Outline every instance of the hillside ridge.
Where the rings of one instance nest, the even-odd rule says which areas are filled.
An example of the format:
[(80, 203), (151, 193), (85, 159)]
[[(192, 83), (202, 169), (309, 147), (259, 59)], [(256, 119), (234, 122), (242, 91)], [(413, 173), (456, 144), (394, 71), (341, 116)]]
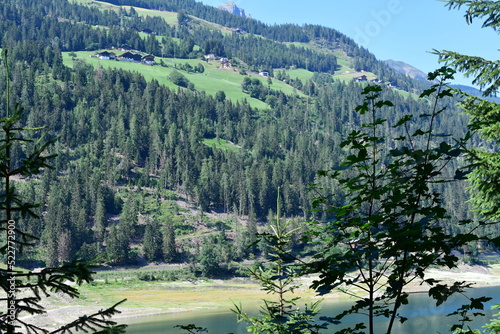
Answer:
[(427, 74), (415, 67), (402, 61), (398, 61), (390, 59), (384, 61), (387, 65), (394, 69), (397, 72), (402, 73), (414, 79), (427, 81)]

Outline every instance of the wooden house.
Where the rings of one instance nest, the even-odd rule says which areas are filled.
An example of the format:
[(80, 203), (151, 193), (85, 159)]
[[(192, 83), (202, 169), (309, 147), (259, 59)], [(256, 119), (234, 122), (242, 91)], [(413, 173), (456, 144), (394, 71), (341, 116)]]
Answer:
[(102, 60), (109, 60), (111, 59), (110, 55), (111, 56), (110, 52), (105, 51), (103, 52), (97, 53), (96, 57)]
[(366, 75), (362, 75), (360, 76), (359, 76), (353, 79), (356, 81), (359, 82), (366, 82), (368, 80)]
[(130, 61), (130, 62), (134, 61), (134, 55), (130, 52), (125, 52), (117, 57), (118, 60), (123, 61)]
[(154, 64), (154, 59), (156, 58), (152, 55), (148, 55), (143, 57), (142, 58), (142, 62), (145, 64), (151, 65)]
[(229, 60), (228, 58), (221, 58), (221, 68), (232, 68), (232, 64)]

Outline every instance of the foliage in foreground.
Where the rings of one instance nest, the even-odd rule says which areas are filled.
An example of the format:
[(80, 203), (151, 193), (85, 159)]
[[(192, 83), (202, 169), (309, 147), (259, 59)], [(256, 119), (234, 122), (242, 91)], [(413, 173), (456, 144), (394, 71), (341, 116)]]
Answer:
[(290, 228), (290, 221), (283, 221), (279, 216), (279, 205), (276, 220), (270, 224), (271, 233), (264, 233), (259, 235), (268, 245), (270, 249), (267, 267), (260, 266), (248, 268), (249, 275), (260, 283), (264, 292), (277, 297), (277, 301), (264, 300), (264, 304), (261, 308), (259, 316), (251, 316), (244, 312), (241, 305), (234, 304), (233, 312), (237, 315), (239, 321), (244, 321), (249, 324), (248, 331), (255, 334), (265, 333), (272, 334), (299, 334), (303, 333), (312, 334), (319, 333), (322, 329), (326, 329), (331, 321), (323, 317), (318, 319), (321, 300), (305, 305), (303, 310), (296, 306), (300, 297), (293, 297), (294, 291), (301, 286), (296, 281), (299, 276), (298, 263), (286, 251), (290, 246), (291, 240), (294, 230)]
[[(320, 177), (327, 177), (337, 181), (344, 191), (343, 198), (322, 189), (316, 189), (320, 194), (313, 203), (316, 208), (323, 209), (328, 217), (327, 222), (312, 222), (309, 240), (321, 247), (306, 267), (309, 274), (320, 274), (312, 286), (319, 294), (326, 294), (337, 288), (357, 298), (357, 303), (335, 317), (340, 321), (353, 314), (367, 314), (367, 320), (336, 333), (374, 333), (374, 322), (376, 317), (388, 318), (386, 333), (392, 333), (396, 321), (403, 323), (408, 319), (399, 313), (400, 307), (411, 301), (408, 285), (417, 283), (429, 286), (429, 294), (438, 307), (455, 293), (463, 294), (471, 285), (464, 282), (450, 284), (428, 277), (427, 270), (432, 266), (456, 268), (460, 261), (452, 252), (481, 239), (475, 232), (478, 227), (469, 221), (460, 222), (464, 233), (453, 233), (447, 227), (451, 218), (442, 205), (442, 196), (439, 189), (448, 183), (463, 180), (465, 173), (457, 167), (457, 162), (469, 137), (468, 132), (462, 139), (436, 133), (436, 123), (446, 110), (443, 100), (452, 95), (444, 81), (451, 79), (454, 71), (444, 67), (431, 74), (429, 80), (439, 79), (440, 83), (425, 91), (419, 97), (429, 99), (430, 112), (419, 115), (407, 114), (391, 125), (390, 113), (394, 103), (381, 99), (382, 88), (378, 86), (369, 86), (364, 89), (365, 103), (355, 109), (366, 118), (361, 130), (353, 130), (341, 145), (350, 152), (345, 162), (336, 170), (319, 172)], [(491, 298), (469, 298), (469, 303), (460, 307), (453, 313), (461, 316), (460, 322), (452, 326), (452, 330), (463, 327), (474, 316), (480, 315), (483, 304)], [(382, 132), (383, 127), (391, 127), (394, 134), (389, 147), (383, 144), (387, 141)], [(415, 128), (416, 117), (427, 121), (423, 128)]]

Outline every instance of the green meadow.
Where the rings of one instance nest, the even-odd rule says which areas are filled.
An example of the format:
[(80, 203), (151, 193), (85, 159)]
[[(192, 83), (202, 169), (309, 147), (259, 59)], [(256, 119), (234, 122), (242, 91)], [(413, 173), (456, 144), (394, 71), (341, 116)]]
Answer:
[(204, 139), (203, 142), (207, 146), (216, 148), (229, 151), (237, 151), (241, 148), (240, 147), (224, 139), (220, 138), (214, 138), (210, 139)]
[[(225, 91), (226, 97), (234, 101), (239, 101), (246, 99), (251, 106), (260, 109), (267, 109), (268, 105), (262, 101), (252, 98), (247, 94), (243, 93), (241, 89), (241, 84), (245, 76), (241, 75), (238, 69), (221, 69), (218, 62), (211, 61), (207, 62), (199, 59), (179, 59), (156, 57), (155, 60), (156, 64), (152, 66), (143, 64), (112, 60), (101, 60), (92, 56), (99, 51), (81, 51), (75, 53), (77, 57), (72, 57), (69, 52), (63, 52), (63, 61), (66, 66), (73, 67), (75, 61), (83, 61), (96, 67), (120, 69), (130, 71), (135, 71), (141, 73), (147, 81), (156, 80), (161, 84), (173, 89), (179, 88), (168, 79), (169, 74), (176, 70), (182, 73), (188, 80), (194, 84), (195, 90), (209, 94), (214, 95), (219, 91)], [(280, 81), (272, 79), (271, 89), (275, 90), (279, 90), (289, 95), (296, 94), (303, 96), (303, 93), (299, 92), (292, 87)], [(188, 63), (193, 67), (201, 63), (205, 68), (205, 73), (190, 73), (176, 68)], [(304, 81), (311, 77), (314, 73), (303, 70), (294, 70), (289, 72), (292, 77), (298, 77)], [(255, 73), (249, 73), (251, 77), (259, 79), (267, 88), (268, 80)], [(161, 61), (167, 66), (163, 66), (159, 65)], [(121, 50), (114, 53), (120, 54)]]

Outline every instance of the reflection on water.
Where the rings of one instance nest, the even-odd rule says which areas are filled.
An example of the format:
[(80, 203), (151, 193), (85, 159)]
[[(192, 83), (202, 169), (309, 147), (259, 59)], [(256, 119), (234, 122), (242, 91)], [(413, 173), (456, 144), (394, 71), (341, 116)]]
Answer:
[[(227, 310), (206, 310), (208, 311), (185, 312), (130, 320), (127, 334), (176, 334), (183, 333), (174, 325), (182, 325), (193, 324), (208, 329), (208, 333), (223, 334), (231, 333), (238, 334), (247, 334), (245, 323), (237, 323), (235, 314)], [(420, 293), (410, 296), (410, 305), (405, 305), (401, 310), (401, 315), (410, 319), (406, 322), (395, 326), (393, 333), (404, 334), (415, 334), (450, 333), (449, 326), (457, 319), (446, 316), (464, 303), (466, 299), (462, 296), (454, 296), (445, 304), (436, 308), (435, 303), (429, 299), (426, 293)], [(321, 316), (334, 316), (349, 306), (349, 302), (323, 302)], [(500, 298), (498, 294), (500, 287), (490, 287), (472, 289), (469, 294), (470, 297), (488, 296), (493, 297), (492, 303), (500, 303)], [(489, 310), (485, 311), (487, 316), (479, 318), (473, 323), (472, 328), (479, 328), (490, 319), (493, 311)], [(386, 325), (386, 319), (379, 318), (376, 322), (376, 333), (382, 333)], [(349, 324), (366, 321), (365, 316), (357, 315)], [(257, 314), (257, 307), (250, 311), (250, 306), (242, 303), (245, 309), (251, 313)], [(327, 332), (332, 333), (341, 328), (332, 325)]]

